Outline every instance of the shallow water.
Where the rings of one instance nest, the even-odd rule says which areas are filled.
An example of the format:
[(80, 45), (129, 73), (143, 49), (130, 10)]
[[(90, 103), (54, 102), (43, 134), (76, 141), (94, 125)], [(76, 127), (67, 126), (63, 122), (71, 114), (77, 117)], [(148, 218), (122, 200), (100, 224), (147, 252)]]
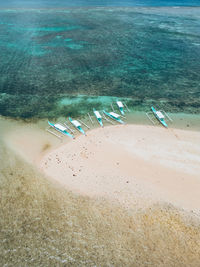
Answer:
[[(200, 64), (200, 8), (116, 8), (39, 9), (0, 9), (0, 29), (1, 33), (0, 48), (1, 59), (0, 64), (0, 114), (5, 116), (27, 118), (38, 117), (36, 118), (55, 117), (70, 115), (78, 115), (89, 110), (94, 106), (99, 107), (104, 107), (105, 103), (101, 96), (109, 96), (119, 98), (126, 98), (131, 107), (137, 110), (145, 110), (152, 104), (163, 107), (170, 111), (196, 113), (200, 113), (200, 78), (199, 74)], [(107, 98), (108, 102), (112, 102), (112, 98)], [(93, 103), (90, 102), (93, 96)]]

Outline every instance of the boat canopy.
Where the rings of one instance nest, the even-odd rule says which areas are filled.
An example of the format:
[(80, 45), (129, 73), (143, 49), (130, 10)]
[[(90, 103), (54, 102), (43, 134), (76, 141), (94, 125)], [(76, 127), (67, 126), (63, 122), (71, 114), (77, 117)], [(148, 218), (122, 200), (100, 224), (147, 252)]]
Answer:
[(102, 118), (102, 117), (99, 112), (100, 111), (94, 111), (95, 114), (97, 118)]
[(120, 101), (118, 101), (116, 102), (119, 108), (123, 108), (124, 106), (122, 102)]
[(109, 113), (109, 114), (114, 117), (117, 118), (121, 117), (120, 116), (119, 114), (112, 112)]
[(55, 127), (62, 131), (65, 131), (67, 129), (65, 127), (60, 124), (54, 124)]
[(82, 125), (76, 120), (72, 120), (72, 122), (74, 125), (74, 126), (78, 127)]
[(162, 112), (158, 111), (156, 111), (156, 115), (157, 115), (159, 119), (164, 119), (164, 114), (163, 116)]

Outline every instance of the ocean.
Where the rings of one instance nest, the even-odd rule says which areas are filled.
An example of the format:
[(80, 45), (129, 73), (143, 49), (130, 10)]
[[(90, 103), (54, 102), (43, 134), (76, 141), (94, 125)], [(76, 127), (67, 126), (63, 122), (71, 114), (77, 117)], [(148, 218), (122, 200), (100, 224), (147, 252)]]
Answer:
[(191, 6), (200, 6), (200, 1), (198, 0), (72, 0), (74, 1), (68, 0), (34, 0), (36, 1), (30, 0), (29, 1), (23, 0), (12, 0), (4, 1), (0, 0), (0, 7), (23, 8), (31, 7), (32, 8), (39, 8), (44, 7), (42, 8), (67, 7), (86, 7), (91, 6), (95, 7), (100, 6), (104, 7), (111, 6), (124, 6), (128, 7), (135, 6)]
[[(109, 106), (111, 102), (117, 99), (125, 100), (133, 110), (148, 110), (152, 104), (173, 112), (200, 113), (200, 7), (187, 7), (187, 5), (197, 5), (199, 1), (142, 1), (131, 1), (123, 2), (117, 1), (76, 1), (70, 6), (71, 1), (46, 2), (42, 1), (8, 1), (0, 3), (0, 115), (15, 118), (55, 118), (68, 115), (75, 116), (83, 115), (94, 107), (101, 109)], [(145, 5), (154, 5), (161, 5), (161, 7), (145, 7)], [(185, 7), (178, 7), (178, 5), (185, 5)], [(175, 7), (166, 7), (173, 4)]]

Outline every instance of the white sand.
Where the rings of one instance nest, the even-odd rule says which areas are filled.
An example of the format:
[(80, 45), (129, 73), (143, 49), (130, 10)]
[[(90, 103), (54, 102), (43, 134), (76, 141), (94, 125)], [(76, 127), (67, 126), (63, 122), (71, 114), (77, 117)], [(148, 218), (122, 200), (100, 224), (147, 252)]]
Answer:
[(67, 188), (69, 190), (93, 197), (101, 197), (106, 198), (112, 201), (117, 201), (130, 208), (133, 203), (141, 207), (160, 201), (169, 203), (187, 210), (192, 210), (198, 213), (200, 212), (200, 134), (199, 132), (170, 129), (165, 129), (161, 127), (157, 127), (134, 125), (112, 126), (101, 129), (99, 128), (88, 132), (88, 137), (80, 136), (71, 142), (53, 150), (44, 156), (39, 165), (40, 169), (51, 178)]

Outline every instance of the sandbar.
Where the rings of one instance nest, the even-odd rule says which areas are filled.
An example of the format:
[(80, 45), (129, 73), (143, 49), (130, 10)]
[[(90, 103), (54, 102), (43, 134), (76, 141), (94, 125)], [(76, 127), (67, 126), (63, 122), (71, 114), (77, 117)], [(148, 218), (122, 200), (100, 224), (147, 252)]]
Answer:
[(42, 172), (51, 179), (73, 192), (95, 198), (104, 198), (128, 208), (134, 207), (143, 208), (158, 202), (166, 203), (197, 214), (200, 214), (200, 200), (199, 196), (200, 188), (200, 132), (196, 131), (189, 131), (177, 129), (165, 129), (161, 127), (157, 127), (145, 125), (122, 125), (110, 126), (103, 128), (99, 128), (88, 131), (87, 136), (79, 136), (74, 140), (49, 151), (37, 162), (37, 165)]

